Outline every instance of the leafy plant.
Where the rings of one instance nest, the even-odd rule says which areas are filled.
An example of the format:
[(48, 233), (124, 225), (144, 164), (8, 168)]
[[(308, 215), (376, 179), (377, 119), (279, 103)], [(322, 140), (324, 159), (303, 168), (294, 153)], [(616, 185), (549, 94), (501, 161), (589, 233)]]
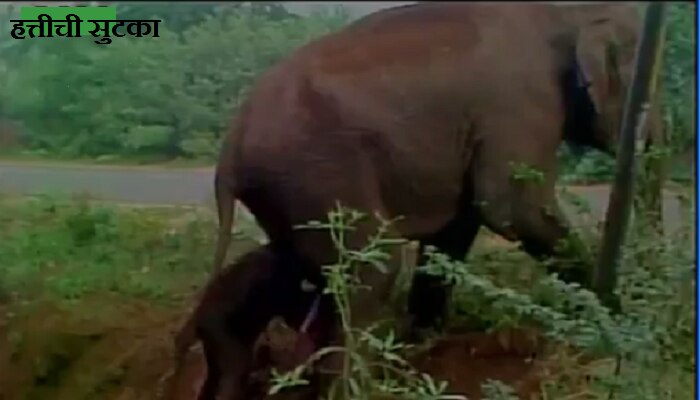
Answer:
[(160, 18), (164, 20), (159, 30), (160, 37), (147, 40), (118, 39), (108, 46), (95, 45), (90, 38), (40, 41), (12, 41), (0, 40), (0, 81), (4, 89), (0, 95), (0, 118), (21, 121), (25, 131), (25, 145), (30, 149), (70, 158), (85, 157), (95, 158), (107, 155), (174, 158), (179, 157), (212, 159), (230, 119), (257, 76), (296, 47), (345, 23), (342, 15), (316, 15), (300, 19), (286, 12), (278, 2), (262, 5), (135, 5), (118, 3), (118, 13), (137, 18)]
[(511, 168), (511, 177), (516, 181), (520, 182), (543, 183), (545, 178), (545, 176), (543, 172), (529, 165), (522, 163), (510, 162), (509, 164)]
[[(16, 41), (7, 36), (0, 39), (0, 117), (21, 122), (23, 142), (27, 149), (48, 156), (96, 158), (107, 155), (163, 159), (182, 157), (212, 160), (228, 121), (250, 89), (256, 77), (295, 48), (314, 38), (343, 26), (349, 19), (341, 13), (297, 17), (288, 13), (279, 1), (262, 4), (190, 5), (129, 4), (116, 2), (121, 18), (162, 18), (160, 37), (153, 40), (116, 40), (107, 47), (95, 45), (91, 40), (76, 40)], [(667, 31), (661, 89), (663, 108), (673, 156), (673, 177), (686, 178), (691, 176), (687, 159), (692, 154), (694, 136), (694, 98), (695, 4), (687, 2), (669, 3), (667, 17)], [(613, 161), (596, 151), (580, 157), (563, 152), (565, 179), (588, 182), (610, 180)], [(7, 5), (0, 8), (0, 25), (9, 31), (9, 20), (18, 14), (17, 6)]]
[[(615, 399), (687, 399), (692, 393), (696, 363), (694, 357), (695, 263), (693, 241), (692, 209), (685, 210), (687, 228), (661, 236), (635, 225), (624, 248), (619, 288), (624, 313), (612, 316), (590, 292), (546, 274), (540, 266), (516, 250), (477, 251), (467, 260), (453, 260), (430, 248), (425, 270), (455, 284), (456, 320), (469, 320), (471, 327), (488, 331), (535, 327), (552, 342), (551, 373), (542, 391), (549, 398), (584, 397), (603, 400), (613, 390)], [(45, 296), (56, 302), (83, 299), (97, 293), (111, 293), (162, 302), (179, 301), (207, 279), (206, 264), (214, 243), (211, 215), (191, 210), (131, 209), (97, 204), (86, 199), (42, 196), (22, 201), (0, 198), (0, 289), (8, 300), (22, 302)], [(363, 248), (349, 248), (348, 233), (367, 216), (339, 207), (330, 214), (327, 221), (308, 224), (308, 229), (328, 229), (341, 253), (337, 262), (324, 270), (346, 332), (344, 346), (322, 349), (311, 361), (289, 374), (276, 374), (272, 391), (305, 384), (306, 368), (326, 356), (341, 356), (347, 365), (334, 393), (341, 398), (365, 399), (375, 395), (413, 399), (457, 399), (448, 393), (445, 384), (419, 372), (407, 362), (407, 353), (415, 349), (380, 327), (356, 328), (348, 306), (350, 297), (365, 288), (359, 280), (360, 271), (386, 270), (387, 251), (401, 242), (384, 237), (391, 221), (385, 221)], [(494, 382), (484, 382), (484, 398), (509, 398), (513, 393)], [(519, 275), (531, 265), (533, 272), (525, 280)], [(245, 252), (246, 244), (234, 247)], [(258, 245), (252, 239), (246, 246)]]
[(212, 237), (208, 227), (211, 220), (189, 210), (173, 211), (183, 217), (196, 218), (175, 224), (151, 210), (124, 209), (96, 204), (86, 199), (78, 200), (56, 196), (43, 196), (18, 203), (0, 201), (0, 223), (3, 227), (0, 242), (0, 274), (4, 291), (17, 294), (24, 298), (33, 298), (39, 295), (54, 297), (58, 299), (78, 299), (94, 293), (112, 293), (163, 300), (166, 293), (180, 289), (180, 296), (191, 291), (193, 282), (202, 282), (206, 275), (204, 261), (207, 257)]
[[(429, 248), (427, 263), (420, 271), (441, 276), (458, 287), (457, 301), (472, 313), (473, 320), (481, 319), (484, 330), (499, 330), (534, 325), (554, 343), (559, 343), (559, 352), (582, 352), (596, 360), (617, 360), (619, 374), (589, 372), (589, 388), (592, 398), (608, 397), (611, 391), (619, 398), (683, 398), (685, 392), (680, 383), (689, 378), (694, 367), (692, 351), (692, 320), (680, 316), (692, 316), (693, 288), (683, 284), (692, 278), (693, 265), (690, 252), (678, 246), (682, 241), (661, 241), (638, 236), (625, 247), (624, 266), (619, 289), (625, 308), (622, 315), (611, 315), (593, 293), (574, 284), (566, 284), (556, 277), (542, 274), (527, 287), (501, 287), (488, 276), (479, 272), (472, 263), (452, 259)], [(328, 290), (336, 300), (345, 333), (345, 347), (322, 349), (313, 360), (335, 352), (343, 354), (345, 366), (342, 379), (338, 380), (335, 396), (360, 399), (369, 398), (373, 395), (399, 395), (403, 398), (450, 398), (444, 393), (445, 385), (415, 371), (402, 356), (408, 346), (398, 343), (392, 335), (382, 337), (375, 334), (372, 329), (358, 330), (353, 327), (349, 307), (349, 298), (361, 285), (356, 274), (361, 265), (382, 269), (387, 257), (379, 245), (386, 223), (365, 248), (357, 251), (346, 247), (343, 236), (363, 215), (340, 208), (329, 215), (329, 223), (311, 223), (309, 227), (330, 229), (341, 254), (339, 263), (327, 268)], [(490, 381), (483, 384), (484, 397), (491, 399), (515, 399), (512, 389), (501, 383)], [(288, 384), (299, 384), (303, 366), (291, 375), (277, 375), (275, 390), (281, 390)], [(548, 386), (543, 389), (551, 396), (559, 396), (574, 388), (562, 383)], [(640, 265), (636, 257), (640, 252), (647, 252), (652, 245), (658, 253), (653, 262)], [(676, 381), (672, 387), (660, 385), (658, 379)], [(673, 375), (659, 372), (659, 365), (666, 365)]]
[(384, 338), (377, 334), (377, 326), (361, 329), (354, 327), (349, 299), (359, 290), (373, 290), (363, 285), (359, 277), (361, 268), (374, 268), (383, 273), (387, 272), (386, 262), (388, 258), (387, 247), (403, 244), (404, 240), (395, 240), (384, 237), (391, 222), (383, 220), (376, 234), (368, 240), (368, 244), (359, 250), (348, 247), (347, 235), (365, 215), (338, 205), (335, 210), (329, 213), (327, 222), (313, 221), (299, 228), (328, 230), (339, 253), (338, 262), (323, 268), (328, 283), (324, 292), (333, 296), (344, 335), (343, 347), (329, 347), (321, 349), (306, 363), (286, 374), (275, 374), (270, 392), (274, 394), (286, 388), (305, 383), (301, 375), (304, 369), (321, 358), (337, 354), (343, 358), (343, 368), (341, 380), (336, 378), (327, 399), (371, 399), (384, 396), (399, 396), (403, 399), (438, 400), (464, 399), (463, 396), (446, 394), (447, 383), (437, 382), (430, 377), (415, 370), (401, 353), (409, 347), (398, 341), (391, 330)]

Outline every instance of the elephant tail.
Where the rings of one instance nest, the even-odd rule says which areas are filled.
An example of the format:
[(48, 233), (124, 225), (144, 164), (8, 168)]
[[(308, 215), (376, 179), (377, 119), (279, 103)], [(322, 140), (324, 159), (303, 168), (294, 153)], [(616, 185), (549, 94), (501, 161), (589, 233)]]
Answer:
[(222, 150), (216, 170), (214, 180), (215, 198), (218, 217), (218, 233), (213, 268), (213, 275), (221, 271), (226, 258), (227, 251), (230, 244), (236, 209), (236, 201), (239, 191), (240, 177), (236, 176), (238, 154), (241, 146), (240, 142), (245, 131), (249, 109), (249, 103), (245, 102), (232, 122), (230, 131), (222, 143)]
[(236, 198), (234, 189), (229, 183), (225, 181), (218, 169), (215, 178), (215, 196), (219, 223), (213, 269), (213, 274), (217, 274), (221, 270), (225, 260), (229, 244), (230, 244), (235, 213)]

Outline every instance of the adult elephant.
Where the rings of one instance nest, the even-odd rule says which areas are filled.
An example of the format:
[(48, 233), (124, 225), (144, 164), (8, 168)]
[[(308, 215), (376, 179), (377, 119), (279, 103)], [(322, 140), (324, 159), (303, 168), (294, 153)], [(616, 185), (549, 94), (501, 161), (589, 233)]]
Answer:
[[(557, 149), (562, 141), (594, 147), (613, 154), (639, 31), (639, 19), (635, 7), (623, 4), (562, 7), (544, 4), (508, 3), (428, 3), (386, 9), (359, 20), (343, 29), (305, 45), (260, 77), (233, 123), (224, 144), (216, 170), (215, 186), (220, 225), (215, 261), (217, 271), (225, 257), (237, 198), (249, 208), (277, 250), (295, 252), (319, 266), (335, 261), (336, 252), (327, 232), (296, 230), (293, 226), (324, 218), (339, 200), (345, 206), (389, 218), (402, 217), (389, 234), (431, 245), (455, 258), (464, 258), (481, 225), (510, 240), (522, 242), (523, 248), (534, 257), (569, 258), (572, 246), (559, 246), (571, 233), (556, 205), (554, 186), (557, 168)], [(414, 279), (409, 307), (418, 328), (441, 323), (450, 291), (435, 277), (418, 273)], [(366, 271), (364, 278), (375, 290), (354, 299), (355, 316), (371, 322), (381, 316), (394, 275)], [(560, 263), (563, 278), (586, 284), (588, 269), (581, 262)], [(349, 237), (349, 245), (363, 245), (378, 223), (367, 218)], [(523, 179), (520, 168), (539, 170), (534, 179)]]

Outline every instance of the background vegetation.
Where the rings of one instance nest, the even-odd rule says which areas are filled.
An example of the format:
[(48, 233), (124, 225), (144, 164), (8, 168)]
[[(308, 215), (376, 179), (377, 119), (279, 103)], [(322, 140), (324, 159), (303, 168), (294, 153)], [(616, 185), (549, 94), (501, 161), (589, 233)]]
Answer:
[(344, 17), (327, 15), (302, 18), (289, 14), (281, 6), (267, 5), (260, 6), (179, 4), (175, 5), (118, 5), (119, 18), (161, 18), (160, 38), (152, 40), (116, 40), (108, 46), (97, 46), (91, 38), (42, 41), (5, 40), (0, 54), (5, 63), (0, 81), (3, 88), (0, 116), (17, 123), (22, 145), (35, 152), (68, 157), (106, 157), (201, 158), (211, 160), (233, 112), (245, 95), (256, 76), (294, 48), (342, 24)]
[[(105, 205), (82, 199), (44, 196), (26, 200), (0, 197), (0, 312), (0, 328), (4, 317), (9, 321), (9, 355), (28, 362), (11, 367), (34, 374), (34, 382), (24, 388), (43, 395), (7, 398), (54, 398), (53, 393), (63, 393), (65, 399), (118, 398), (151, 398), (141, 397), (116, 397), (114, 390), (133, 382), (132, 369), (149, 379), (145, 388), (153, 388), (152, 372), (166, 371), (170, 361), (170, 333), (162, 330), (163, 325), (177, 329), (196, 291), (205, 281), (213, 242), (212, 214), (192, 209), (143, 209)], [(545, 398), (621, 399), (686, 399), (692, 396), (696, 364), (694, 357), (695, 264), (692, 210), (684, 209), (688, 225), (661, 238), (636, 225), (624, 249), (619, 289), (625, 311), (612, 317), (591, 293), (547, 275), (542, 265), (512, 246), (488, 244), (492, 239), (482, 235), (467, 260), (451, 260), (434, 252), (428, 263), (430, 271), (456, 283), (452, 328), (480, 332), (516, 332), (536, 328), (552, 345), (545, 363), (546, 378), (541, 389)], [(418, 349), (407, 348), (393, 336), (347, 329), (350, 345), (344, 349), (353, 366), (340, 383), (364, 400), (371, 393), (403, 393), (407, 399), (458, 399), (444, 394), (444, 387), (427, 376), (417, 374), (403, 360)], [(52, 344), (68, 338), (96, 335), (98, 341), (124, 334), (123, 323), (149, 348), (157, 350), (152, 360), (138, 360), (145, 347), (124, 356), (118, 349), (97, 363), (91, 357), (94, 351), (60, 350), (61, 362), (53, 360), (56, 351), (42, 347), (39, 354), (33, 333), (23, 325), (24, 315), (43, 312), (47, 315), (36, 332), (50, 329)], [(342, 300), (354, 289), (356, 269), (383, 265), (386, 245), (379, 234), (364, 250), (343, 247), (341, 228), (351, 226), (357, 218), (346, 212), (330, 216), (328, 226), (340, 239), (341, 258), (327, 270), (335, 295)], [(256, 226), (249, 219), (238, 224), (241, 230), (232, 249), (239, 255), (256, 244)], [(482, 397), (495, 400), (516, 400), (515, 396), (494, 382), (484, 382), (484, 389), (502, 393)], [(376, 355), (387, 365), (384, 375), (371, 373), (364, 352)], [(78, 328), (70, 326), (69, 334), (56, 329), (67, 316), (80, 315)], [(277, 388), (301, 383), (296, 370), (292, 375), (276, 377)], [(130, 317), (120, 311), (137, 302), (142, 305)], [(621, 373), (612, 373), (617, 357), (623, 360)], [(584, 237), (599, 237), (593, 225)], [(38, 360), (49, 365), (45, 368), (33, 367)], [(65, 388), (90, 394), (79, 397)], [(159, 365), (146, 370), (138, 369), (155, 362)], [(159, 314), (158, 323), (144, 324)], [(115, 376), (110, 368), (120, 366)], [(74, 378), (94, 375), (90, 380)]]
[[(0, 148), (8, 152), (65, 158), (161, 160), (183, 158), (211, 162), (230, 117), (258, 75), (292, 50), (311, 39), (338, 28), (349, 20), (341, 11), (305, 17), (290, 14), (279, 3), (267, 2), (262, 4), (193, 5), (117, 4), (119, 18), (160, 18), (165, 21), (156, 40), (120, 39), (107, 46), (97, 45), (90, 39), (14, 40), (7, 34), (0, 37), (0, 129)], [(663, 87), (665, 112), (675, 158), (685, 161), (678, 172), (689, 176), (694, 135), (694, 3), (678, 3), (670, 6)], [(605, 156), (589, 154), (580, 159), (564, 152), (565, 174), (581, 179), (608, 177), (613, 163)], [(17, 6), (3, 5), (0, 9), (0, 30), (8, 31), (10, 18), (18, 13)]]
[[(259, 73), (299, 45), (345, 24), (349, 18), (341, 13), (296, 17), (274, 2), (256, 5), (174, 4), (166, 5), (118, 4), (120, 18), (161, 18), (165, 20), (159, 40), (118, 40), (107, 46), (96, 45), (90, 40), (16, 41), (0, 34), (0, 149), (8, 156), (19, 154), (69, 159), (132, 160), (188, 159), (211, 163), (229, 118)], [(542, 273), (542, 266), (515, 249), (477, 247), (467, 262), (436, 256), (430, 261), (448, 279), (457, 282), (455, 320), (485, 330), (536, 326), (562, 348), (545, 398), (606, 399), (612, 386), (618, 399), (685, 399), (692, 396), (694, 361), (694, 226), (660, 238), (637, 226), (625, 247), (620, 288), (625, 309), (623, 316), (611, 317), (588, 292), (564, 284)], [(108, 310), (114, 310), (133, 299), (144, 300), (150, 308), (161, 307), (177, 310), (178, 318), (206, 277), (213, 243), (211, 213), (180, 209), (134, 209), (96, 204), (83, 199), (40, 197), (31, 199), (0, 198), (0, 329), (10, 325), (10, 351), (36, 365), (33, 342), (21, 338), (46, 329), (49, 319), (36, 330), (23, 329), (14, 317), (19, 307), (42, 300), (81, 315), (113, 315), (92, 298), (113, 295), (119, 299)], [(689, 175), (694, 139), (694, 3), (676, 3), (670, 7), (663, 86), (664, 108), (673, 152), (680, 164), (679, 173)], [(578, 158), (563, 151), (565, 178), (593, 180), (610, 176), (612, 160), (595, 154)], [(0, 31), (9, 32), (9, 21), (18, 11), (8, 4), (0, 5)], [(388, 387), (381, 377), (364, 377), (363, 388)], [(609, 367), (616, 356), (625, 360), (621, 374), (611, 375)], [(37, 372), (36, 387), (46, 386), (52, 368)], [(256, 240), (239, 238), (235, 249), (240, 253), (256, 244)], [(256, 227), (251, 222), (238, 225), (244, 235), (256, 237)], [(70, 380), (55, 374), (50, 383), (58, 389)], [(577, 357), (582, 353), (596, 361), (582, 366)], [(511, 395), (488, 395), (488, 399), (513, 399)], [(159, 340), (169, 337), (167, 332), (156, 331)], [(67, 369), (61, 360), (54, 371)], [(129, 320), (116, 318), (118, 324), (129, 324)], [(59, 398), (42, 394), (32, 398)], [(101, 397), (65, 396), (70, 399)]]
[[(695, 133), (694, 119), (695, 107), (695, 33), (694, 17), (696, 4), (688, 2), (678, 3), (669, 3), (666, 15), (666, 41), (664, 47), (664, 62), (660, 84), (662, 104), (668, 141), (670, 178), (684, 182), (690, 180), (693, 174)], [(612, 178), (614, 169), (614, 160), (598, 152), (591, 152), (581, 156), (575, 156), (563, 148), (562, 157), (564, 164), (564, 179), (580, 181), (592, 181)]]

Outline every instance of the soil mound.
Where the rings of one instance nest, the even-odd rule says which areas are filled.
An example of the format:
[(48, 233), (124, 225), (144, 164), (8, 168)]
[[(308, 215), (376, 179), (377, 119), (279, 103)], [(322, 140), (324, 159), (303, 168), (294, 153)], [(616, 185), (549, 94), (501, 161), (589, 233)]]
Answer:
[(42, 303), (4, 315), (4, 324), (0, 324), (0, 400), (155, 400), (157, 392), (156, 383), (172, 363), (172, 332), (178, 325), (182, 312), (159, 309), (148, 303), (127, 302), (123, 299), (103, 297), (85, 302), (90, 305), (64, 307), (49, 303)]
[[(115, 298), (89, 299), (86, 306), (59, 307), (50, 303), (31, 307), (10, 317), (0, 318), (0, 400), (191, 400), (195, 397), (206, 369), (199, 346), (191, 351), (181, 375), (174, 380), (172, 338), (185, 313), (181, 307), (158, 308), (152, 305)], [(521, 399), (529, 399), (538, 393), (546, 359), (545, 344), (534, 334), (522, 331), (491, 333), (451, 333), (423, 349), (417, 349), (408, 357), (417, 369), (449, 383), (449, 393), (466, 395), (469, 399), (480, 399), (481, 385), (488, 379), (500, 380), (516, 389)], [(267, 335), (263, 341), (273, 353), (295, 342), (288, 331), (278, 328)], [(271, 358), (283, 359), (284, 355), (272, 354)], [(3, 316), (11, 314), (1, 309)]]
[(439, 380), (443, 380), (449, 383), (448, 389), (450, 393), (465, 395), (468, 399), (481, 399), (481, 386), (489, 380), (498, 380), (514, 388), (520, 399), (528, 399), (540, 392), (540, 383), (543, 373), (542, 365), (545, 359), (546, 346), (534, 333), (523, 331), (508, 331), (489, 334), (477, 332), (447, 335), (435, 343), (431, 347), (412, 358), (413, 366)]
[[(481, 399), (481, 386), (489, 380), (498, 380), (514, 388), (520, 399), (529, 399), (537, 396), (540, 390), (540, 383), (544, 375), (544, 366), (546, 345), (535, 333), (526, 331), (509, 331), (489, 334), (483, 333), (456, 333), (447, 335), (426, 348), (415, 352), (409, 359), (415, 368), (430, 375), (438, 380), (447, 381), (449, 394), (461, 394), (470, 399)], [(172, 382), (175, 386), (173, 391), (174, 395), (166, 400), (190, 400), (194, 398), (201, 383), (206, 369), (201, 351), (197, 350), (192, 352), (180, 377)], [(278, 332), (274, 341), (265, 341), (266, 345), (271, 346), (270, 352), (282, 359), (291, 352), (289, 345), (296, 342), (290, 337), (282, 338)], [(263, 375), (266, 371), (258, 371), (257, 375)]]

